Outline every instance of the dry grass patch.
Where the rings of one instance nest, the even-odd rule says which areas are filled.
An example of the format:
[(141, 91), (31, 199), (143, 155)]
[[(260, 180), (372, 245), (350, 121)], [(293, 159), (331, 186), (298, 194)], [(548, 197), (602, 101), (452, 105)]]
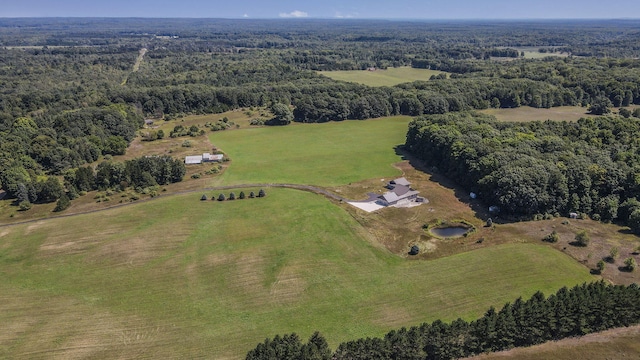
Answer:
[(518, 348), (508, 351), (486, 354), (474, 357), (468, 358), (470, 360), (496, 360), (500, 359), (519, 360), (531, 360), (544, 359), (567, 360), (581, 359), (588, 360), (613, 359), (640, 359), (640, 325), (626, 328), (619, 328), (606, 331), (577, 338), (571, 338), (547, 343), (526, 348)]
[[(542, 238), (555, 230), (560, 236), (560, 240), (557, 244), (549, 245), (573, 258), (591, 269), (595, 269), (598, 261), (607, 257), (612, 247), (620, 249), (618, 259), (612, 264), (607, 262), (605, 270), (601, 275), (605, 278), (617, 284), (628, 284), (640, 281), (640, 271), (626, 272), (618, 270), (625, 258), (633, 255), (640, 263), (640, 255), (633, 252), (640, 244), (638, 237), (629, 233), (628, 229), (612, 224), (606, 224), (589, 220), (571, 220), (564, 218), (540, 221), (530, 221), (500, 224), (500, 219), (495, 218), (493, 227), (485, 227), (485, 221), (490, 216), (485, 205), (470, 196), (447, 178), (429, 173), (419, 161), (411, 159), (395, 165), (411, 183), (429, 202), (418, 207), (406, 208), (386, 208), (370, 213), (346, 204), (340, 205), (347, 211), (371, 234), (371, 241), (384, 247), (397, 255), (411, 259), (436, 259), (464, 252), (504, 244), (524, 243), (543, 244)], [(449, 221), (460, 220), (468, 221), (476, 227), (476, 231), (464, 237), (452, 239), (440, 239), (426, 232), (421, 226), (441, 220)], [(383, 193), (386, 189), (382, 188), (389, 179), (376, 178), (336, 188), (335, 192), (352, 199), (364, 199), (367, 192)], [(569, 245), (580, 230), (586, 230), (592, 239), (590, 245), (584, 248)], [(411, 256), (407, 254), (412, 245), (418, 245), (421, 253), (416, 256)]]

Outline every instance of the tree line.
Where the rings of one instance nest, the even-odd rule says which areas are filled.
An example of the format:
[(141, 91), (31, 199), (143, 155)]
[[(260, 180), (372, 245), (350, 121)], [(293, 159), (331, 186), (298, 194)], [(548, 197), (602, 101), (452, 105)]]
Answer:
[(392, 359), (418, 359), (439, 360), (463, 358), (489, 352), (493, 352), (534, 345), (556, 340), (598, 332), (617, 327), (631, 326), (640, 323), (640, 305), (637, 300), (640, 296), (640, 287), (636, 284), (625, 286), (608, 284), (601, 281), (573, 287), (569, 289), (565, 287), (548, 297), (540, 292), (535, 293), (529, 300), (517, 299), (512, 303), (506, 303), (499, 311), (492, 307), (480, 318), (470, 322), (460, 319), (447, 323), (439, 320), (411, 327), (391, 331), (381, 338), (366, 338), (341, 343), (332, 354), (325, 340), (319, 333), (314, 333), (306, 344), (295, 333), (266, 340), (247, 353), (246, 360), (279, 359)]

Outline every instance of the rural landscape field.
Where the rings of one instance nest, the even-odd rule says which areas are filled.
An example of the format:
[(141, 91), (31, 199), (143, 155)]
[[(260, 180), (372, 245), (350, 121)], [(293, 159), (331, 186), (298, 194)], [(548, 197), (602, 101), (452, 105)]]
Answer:
[[(583, 350), (607, 358), (638, 357), (640, 229), (640, 101), (637, 21), (560, 23), (518, 22), (508, 34), (500, 22), (409, 22), (361, 21), (248, 20), (182, 19), (143, 19), (1, 18), (0, 29), (0, 139), (0, 358), (36, 359), (197, 358), (228, 359), (334, 359), (577, 358)], [(562, 37), (568, 44), (560, 46), (548, 39)]]

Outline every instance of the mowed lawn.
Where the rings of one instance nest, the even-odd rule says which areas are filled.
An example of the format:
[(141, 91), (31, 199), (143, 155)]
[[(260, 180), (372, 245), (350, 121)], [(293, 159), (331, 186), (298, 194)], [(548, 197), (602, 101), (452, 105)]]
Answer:
[(98, 213), (0, 228), (0, 358), (58, 359), (77, 358), (241, 358), (259, 342), (274, 335), (295, 332), (306, 339), (317, 329), (325, 335), (333, 349), (341, 341), (370, 336), (380, 336), (392, 329), (441, 318), (447, 321), (460, 317), (470, 320), (483, 314), (490, 305), (499, 306), (520, 296), (530, 297), (537, 289), (549, 294), (560, 287), (595, 280), (584, 266), (550, 247), (527, 244), (497, 246), (433, 261), (407, 261), (369, 243), (357, 222), (343, 210), (319, 195), (288, 189), (267, 189), (267, 198), (221, 202), (200, 200), (200, 194), (173, 196)]
[(388, 68), (385, 70), (377, 70), (373, 71), (363, 70), (335, 71), (323, 71), (319, 73), (334, 80), (358, 83), (373, 87), (390, 86), (394, 86), (403, 83), (418, 81), (429, 81), (432, 75), (438, 75), (443, 73), (449, 75), (446, 72), (426, 69), (420, 69), (408, 67), (399, 67), (397, 68)]
[(226, 152), (233, 161), (220, 180), (225, 184), (268, 183), (290, 183), (329, 186), (334, 186), (376, 177), (395, 176), (401, 172), (391, 166), (402, 159), (393, 149), (405, 142), (407, 125), (411, 118), (401, 116), (360, 121), (356, 120), (318, 124), (294, 124), (287, 126), (244, 129), (214, 133), (210, 135), (211, 143)]

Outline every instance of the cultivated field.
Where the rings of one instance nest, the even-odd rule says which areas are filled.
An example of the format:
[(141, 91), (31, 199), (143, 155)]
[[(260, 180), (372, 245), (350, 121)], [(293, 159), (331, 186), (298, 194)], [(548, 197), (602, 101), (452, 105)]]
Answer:
[(294, 331), (306, 338), (316, 329), (324, 333), (334, 348), (338, 342), (365, 336), (380, 336), (391, 329), (437, 319), (473, 318), (480, 315), (491, 305), (499, 306), (520, 296), (528, 297), (538, 289), (548, 294), (561, 286), (594, 280), (586, 268), (565, 255), (545, 246), (518, 244), (496, 246), (433, 261), (406, 261), (378, 246), (348, 213), (316, 194), (284, 189), (268, 189), (267, 198), (227, 202), (199, 201), (199, 194), (167, 197), (106, 212), (0, 228), (0, 320), (4, 330), (0, 335), (0, 357), (11, 358), (193, 358), (197, 357), (238, 358), (266, 337)]
[(446, 72), (426, 69), (419, 69), (408, 67), (400, 67), (396, 68), (389, 68), (385, 70), (377, 70), (373, 71), (365, 70), (335, 71), (323, 71), (319, 73), (335, 80), (359, 83), (369, 86), (377, 87), (382, 86), (394, 86), (403, 83), (416, 81), (420, 80), (424, 81), (428, 81), (432, 75), (438, 75), (444, 73), (448, 75)]
[(375, 177), (395, 176), (400, 174), (399, 170), (392, 167), (392, 164), (400, 160), (400, 156), (396, 154), (394, 148), (404, 143), (406, 134), (407, 125), (411, 118), (401, 116), (381, 119), (372, 119), (365, 122), (354, 120), (316, 124), (297, 124), (284, 127), (266, 127), (214, 133), (210, 135), (211, 143), (226, 152), (234, 162), (220, 179), (225, 184), (254, 183), (290, 183), (329, 186), (342, 185)]

